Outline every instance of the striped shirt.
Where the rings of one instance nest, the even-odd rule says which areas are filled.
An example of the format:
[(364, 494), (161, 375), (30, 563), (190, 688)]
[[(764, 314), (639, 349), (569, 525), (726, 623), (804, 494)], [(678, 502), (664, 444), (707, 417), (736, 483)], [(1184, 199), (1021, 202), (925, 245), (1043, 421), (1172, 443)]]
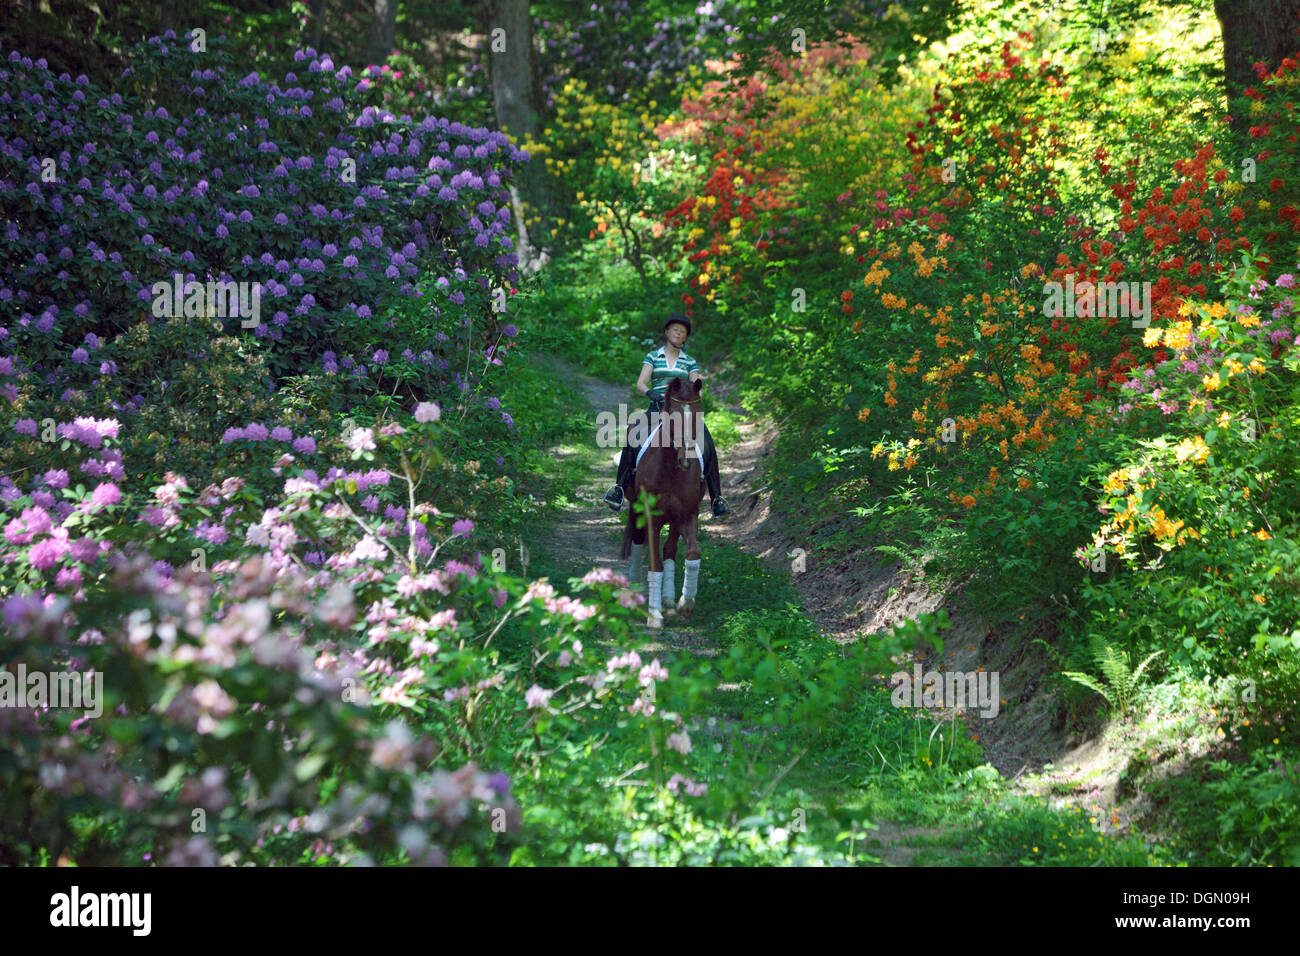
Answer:
[(647, 397), (662, 399), (671, 380), (676, 377), (689, 378), (690, 373), (698, 371), (699, 367), (695, 360), (684, 351), (679, 352), (675, 363), (670, 370), (664, 346), (646, 354), (643, 363), (652, 367), (651, 384)]

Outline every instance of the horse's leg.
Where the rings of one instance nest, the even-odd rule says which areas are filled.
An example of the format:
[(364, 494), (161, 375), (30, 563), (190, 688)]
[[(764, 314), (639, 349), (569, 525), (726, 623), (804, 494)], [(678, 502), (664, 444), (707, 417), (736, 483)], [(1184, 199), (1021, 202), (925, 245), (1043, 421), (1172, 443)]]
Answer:
[(683, 524), (682, 532), (686, 545), (683, 582), (681, 596), (677, 604), (678, 611), (684, 615), (689, 615), (694, 609), (697, 590), (701, 554), (698, 538), (698, 512), (689, 516)]
[(662, 589), (665, 614), (676, 614), (675, 602), (676, 590), (676, 556), (680, 531), (677, 521), (673, 520), (668, 522), (668, 537), (664, 552), (663, 564), (664, 570)]
[(645, 509), (647, 526), (649, 567), (648, 578), (648, 611), (647, 626), (653, 629), (662, 628), (662, 589), (663, 567), (659, 539), (660, 525), (652, 508)]
[(638, 513), (635, 504), (635, 499), (629, 499), (628, 536), (630, 547), (628, 574), (629, 588), (635, 590), (641, 586), (645, 573), (646, 543), (637, 543), (635, 525)]

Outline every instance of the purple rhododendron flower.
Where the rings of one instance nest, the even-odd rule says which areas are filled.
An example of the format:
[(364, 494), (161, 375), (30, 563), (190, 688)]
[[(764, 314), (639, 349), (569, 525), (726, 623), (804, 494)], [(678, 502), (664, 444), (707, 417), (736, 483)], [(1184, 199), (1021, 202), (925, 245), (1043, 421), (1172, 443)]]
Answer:
[(93, 505), (101, 507), (115, 505), (121, 501), (121, 493), (117, 486), (110, 481), (97, 486), (92, 494), (91, 501)]

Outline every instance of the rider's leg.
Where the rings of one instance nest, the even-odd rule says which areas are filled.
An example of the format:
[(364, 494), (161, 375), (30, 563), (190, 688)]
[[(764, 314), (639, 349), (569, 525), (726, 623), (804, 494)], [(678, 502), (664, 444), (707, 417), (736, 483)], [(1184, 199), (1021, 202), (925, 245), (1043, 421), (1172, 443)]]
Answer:
[(620, 457), (617, 471), (616, 484), (607, 493), (604, 499), (611, 509), (617, 511), (621, 510), (625, 494), (630, 490), (630, 485), (635, 467), (638, 449), (630, 442), (635, 434), (639, 442), (648, 428), (649, 419), (638, 414), (631, 423)]
[(605, 500), (613, 510), (620, 510), (624, 499), (625, 491), (630, 481), (634, 467), (636, 451), (625, 443), (620, 456), (617, 472), (616, 483), (605, 496)]
[(715, 443), (707, 430), (707, 426), (703, 426), (704, 438), (704, 477), (713, 508), (713, 515), (717, 517), (730, 513), (730, 509), (721, 494), (719, 470)]

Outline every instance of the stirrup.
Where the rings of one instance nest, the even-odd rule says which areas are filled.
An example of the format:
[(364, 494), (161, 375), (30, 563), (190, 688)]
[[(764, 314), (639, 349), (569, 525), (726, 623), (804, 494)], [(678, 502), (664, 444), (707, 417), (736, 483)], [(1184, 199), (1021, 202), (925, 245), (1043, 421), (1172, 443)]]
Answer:
[(730, 509), (727, 505), (723, 497), (719, 496), (713, 499), (712, 507), (714, 518), (732, 513)]
[(624, 498), (624, 493), (621, 486), (615, 485), (604, 497), (605, 502), (609, 505), (612, 510), (617, 511), (621, 510)]

